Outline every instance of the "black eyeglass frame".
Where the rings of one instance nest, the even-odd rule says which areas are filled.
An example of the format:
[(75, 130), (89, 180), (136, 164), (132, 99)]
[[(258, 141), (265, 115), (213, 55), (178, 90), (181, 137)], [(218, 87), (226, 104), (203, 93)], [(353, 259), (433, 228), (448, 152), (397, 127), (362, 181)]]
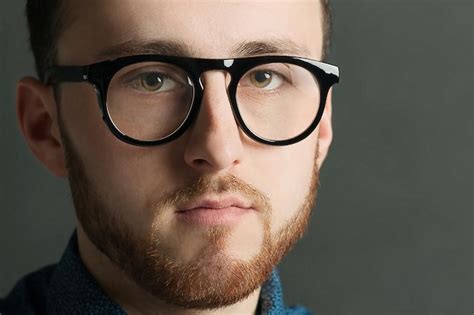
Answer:
[[(153, 146), (163, 144), (175, 140), (185, 132), (197, 116), (200, 109), (204, 88), (200, 79), (203, 72), (210, 70), (224, 70), (229, 72), (231, 77), (228, 88), (228, 95), (232, 110), (239, 126), (249, 137), (258, 142), (270, 145), (282, 146), (296, 143), (304, 139), (314, 131), (319, 123), (323, 114), (326, 101), (329, 90), (334, 84), (339, 82), (339, 67), (312, 59), (302, 57), (282, 55), (270, 55), (223, 59), (211, 59), (151, 54), (122, 57), (82, 66), (56, 65), (47, 69), (44, 81), (46, 85), (56, 85), (62, 82), (87, 82), (93, 85), (96, 92), (103, 120), (114, 135), (121, 140), (129, 144), (141, 146)], [(150, 141), (138, 140), (128, 136), (120, 131), (115, 125), (109, 114), (107, 106), (107, 95), (109, 84), (116, 73), (126, 66), (140, 62), (162, 62), (171, 64), (180, 68), (188, 75), (194, 86), (194, 95), (189, 113), (181, 125), (171, 134), (161, 139)], [(266, 139), (255, 134), (246, 126), (239, 111), (236, 94), (239, 80), (251, 69), (260, 65), (281, 62), (300, 66), (310, 71), (319, 83), (320, 91), (320, 100), (319, 109), (311, 125), (304, 131), (291, 139), (283, 140), (274, 140)]]

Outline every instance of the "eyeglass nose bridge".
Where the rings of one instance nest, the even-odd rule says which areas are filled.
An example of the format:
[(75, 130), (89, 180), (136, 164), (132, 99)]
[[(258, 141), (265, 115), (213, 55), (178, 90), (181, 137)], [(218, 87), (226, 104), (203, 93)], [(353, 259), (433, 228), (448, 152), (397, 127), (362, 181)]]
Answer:
[(230, 78), (228, 82), (226, 80), (226, 88), (227, 90), (233, 79), (231, 68), (234, 63), (234, 59), (225, 59), (221, 60), (211, 59), (200, 59), (199, 69), (200, 68), (198, 73), (196, 73), (198, 83), (202, 91), (205, 87), (203, 81), (203, 75), (210, 71), (217, 71), (224, 72), (225, 76), (229, 75)]
[(221, 72), (224, 74), (224, 78), (226, 87), (226, 91), (228, 92), (228, 89), (231, 82), (233, 78), (232, 79), (232, 74), (230, 71), (221, 69), (211, 69), (201, 72), (201, 73), (198, 78), (198, 83), (201, 90), (203, 91), (205, 90), (205, 86), (204, 82), (205, 80), (203, 77), (205, 73), (210, 74), (210, 72)]

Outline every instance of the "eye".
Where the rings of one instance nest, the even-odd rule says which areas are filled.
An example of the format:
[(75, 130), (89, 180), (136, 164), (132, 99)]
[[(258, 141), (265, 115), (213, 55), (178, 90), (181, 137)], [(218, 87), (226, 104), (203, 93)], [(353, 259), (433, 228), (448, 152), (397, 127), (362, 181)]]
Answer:
[(250, 78), (250, 81), (255, 87), (260, 88), (267, 90), (271, 90), (279, 87), (283, 81), (281, 76), (276, 73), (272, 71), (264, 70), (258, 70), (249, 74)]
[(132, 87), (141, 91), (148, 92), (152, 92), (154, 93), (159, 92), (163, 92), (168, 91), (176, 87), (177, 84), (176, 81), (165, 75), (157, 72), (146, 72), (148, 73), (143, 73), (137, 76), (131, 83)]
[(153, 73), (149, 74), (147, 74), (143, 76), (140, 76), (140, 83), (141, 87), (142, 87), (148, 91), (154, 91), (158, 90), (162, 87), (163, 83), (163, 78), (160, 76)]

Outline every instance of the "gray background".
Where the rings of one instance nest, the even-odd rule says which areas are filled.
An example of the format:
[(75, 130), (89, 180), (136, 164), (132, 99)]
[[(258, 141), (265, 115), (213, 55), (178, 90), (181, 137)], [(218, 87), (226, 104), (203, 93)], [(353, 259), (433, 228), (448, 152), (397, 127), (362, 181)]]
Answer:
[[(474, 313), (473, 240), (473, 58), (473, 1), (340, 1), (334, 1), (334, 40), (330, 61), (340, 66), (342, 77), (334, 96), (334, 119), (335, 139), (328, 159), (322, 171), (322, 185), (316, 211), (308, 233), (280, 266), (287, 302), (304, 304), (319, 314), (469, 314)], [(32, 58), (28, 50), (22, 1), (0, 1), (0, 132), (1, 150), (0, 205), (0, 296), (5, 295), (21, 275), (58, 260), (73, 229), (73, 211), (66, 182), (53, 177), (31, 155), (19, 133), (14, 108), (15, 81), (22, 76), (33, 73)]]

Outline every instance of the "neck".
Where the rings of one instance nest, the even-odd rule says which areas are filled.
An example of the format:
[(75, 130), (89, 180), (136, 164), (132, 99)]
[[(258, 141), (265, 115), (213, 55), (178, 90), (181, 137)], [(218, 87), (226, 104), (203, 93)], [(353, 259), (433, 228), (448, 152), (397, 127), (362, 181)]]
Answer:
[(165, 314), (169, 314), (186, 315), (191, 314), (195, 315), (220, 314), (256, 314), (256, 310), (260, 293), (260, 287), (246, 298), (234, 304), (219, 309), (207, 310), (203, 310), (189, 309), (174, 305), (169, 304), (153, 296), (141, 288), (132, 280), (114, 263), (98, 249), (95, 246), (89, 239), (79, 223), (77, 227), (78, 245), (79, 253), (86, 268), (95, 279), (104, 292), (113, 300), (117, 303), (130, 315)]

